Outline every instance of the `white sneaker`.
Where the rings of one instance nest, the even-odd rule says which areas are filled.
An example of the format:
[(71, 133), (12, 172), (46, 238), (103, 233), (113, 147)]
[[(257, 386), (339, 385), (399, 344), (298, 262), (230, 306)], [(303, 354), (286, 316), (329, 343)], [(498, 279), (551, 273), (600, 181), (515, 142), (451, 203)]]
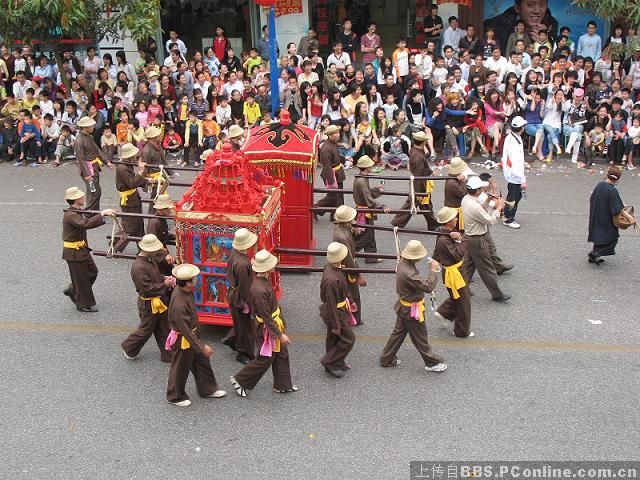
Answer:
[(132, 357), (128, 355), (124, 349), (122, 349), (122, 352), (126, 359), (127, 358), (129, 360), (134, 360), (138, 357)]
[(180, 407), (188, 407), (192, 404), (191, 400), (187, 399), (179, 402), (168, 402), (175, 406)]
[(475, 337), (475, 333), (471, 331), (468, 336), (468, 337), (465, 338), (471, 338)]
[(433, 314), (434, 318), (437, 319), (440, 324), (441, 328), (450, 328), (448, 327), (452, 325), (452, 323), (436, 311), (434, 311)]
[(225, 396), (227, 392), (223, 390), (216, 390), (215, 392), (208, 396), (206, 397), (209, 398), (221, 398)]
[(511, 228), (515, 229), (519, 229), (521, 225), (514, 221), (512, 222), (508, 222), (504, 221), (503, 224), (504, 225)]
[(431, 367), (427, 366), (425, 366), (425, 371), (437, 372), (437, 373), (445, 371), (447, 369), (447, 365), (444, 363), (439, 363)]

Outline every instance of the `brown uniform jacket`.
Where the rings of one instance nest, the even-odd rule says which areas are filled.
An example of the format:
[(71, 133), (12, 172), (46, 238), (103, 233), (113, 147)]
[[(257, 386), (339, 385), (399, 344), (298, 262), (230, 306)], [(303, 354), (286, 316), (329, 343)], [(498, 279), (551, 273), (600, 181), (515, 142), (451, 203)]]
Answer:
[(148, 222), (146, 232), (148, 234), (153, 234), (161, 241), (165, 248), (167, 248), (167, 245), (171, 237), (170, 237), (167, 220), (164, 218), (151, 218)]
[[(412, 175), (416, 177), (421, 176), (432, 176), (432, 171), (428, 165), (424, 149), (412, 146), (409, 152), (409, 168)], [(414, 191), (417, 193), (426, 193), (426, 180), (414, 180)]]
[[(417, 269), (415, 262), (401, 258), (396, 270), (396, 290), (399, 298), (407, 302), (418, 302), (424, 298), (424, 294), (432, 292), (434, 290), (437, 278), (435, 272), (430, 272), (429, 276), (426, 280), (421, 278)], [(402, 306), (398, 300), (396, 306), (396, 310), (400, 307), (405, 308), (411, 308)]]
[[(269, 334), (271, 339), (279, 338), (282, 332), (277, 327), (271, 315), (275, 312), (278, 307), (277, 299), (270, 280), (267, 278), (255, 276), (250, 289), (250, 304), (252, 312), (264, 322), (264, 326), (268, 328)], [(284, 323), (284, 318), (281, 316)]]
[(193, 292), (188, 292), (180, 287), (176, 287), (173, 291), (169, 305), (168, 312), (168, 319), (170, 327), (185, 337), (193, 349), (198, 353), (202, 353), (205, 344), (200, 338), (195, 302)]
[[(437, 236), (436, 245), (433, 254), (433, 259), (440, 263), (444, 267), (453, 265), (458, 263), (463, 259), (466, 249), (464, 243), (458, 243), (449, 236), (440, 235)], [(444, 268), (443, 269), (443, 277), (444, 275)], [(440, 230), (444, 232), (445, 230)]]
[(251, 267), (251, 263), (247, 255), (241, 253), (232, 248), (227, 260), (227, 278), (230, 285), (230, 289), (228, 294), (229, 304), (242, 310), (244, 303), (250, 304), (250, 290), (252, 283), (252, 279), (253, 275)]
[(385, 207), (374, 200), (382, 194), (378, 187), (371, 188), (369, 182), (369, 178), (365, 177), (358, 177), (354, 179), (353, 186), (353, 198), (356, 205), (363, 207), (379, 209)]
[[(74, 142), (74, 150), (80, 173), (83, 178), (89, 176), (90, 173), (86, 162), (99, 158), (102, 162), (107, 163), (107, 161), (104, 153), (97, 145), (92, 135), (80, 132), (77, 136)], [(100, 172), (101, 170), (99, 164), (94, 164), (94, 172)]]
[(347, 246), (349, 252), (347, 256), (344, 260), (344, 265), (348, 268), (357, 268), (358, 266), (356, 259), (355, 260), (356, 246), (353, 231), (351, 226), (346, 224), (337, 224), (334, 229), (333, 236), (333, 241), (340, 243)]
[(164, 282), (164, 275), (160, 269), (160, 264), (162, 263), (161, 254), (156, 257), (150, 257), (139, 255), (136, 258), (131, 269), (131, 276), (139, 296), (147, 298), (156, 296), (163, 297), (167, 296), (167, 288)]
[(159, 171), (159, 168), (153, 168), (154, 165), (165, 165), (165, 160), (162, 149), (159, 147), (154, 146), (151, 142), (147, 142), (141, 151), (140, 159), (142, 162), (147, 164), (147, 171), (151, 173)]
[(460, 208), (462, 199), (467, 193), (466, 188), (466, 182), (461, 182), (456, 179), (448, 179), (445, 184), (444, 191), (444, 206), (455, 208)]
[[(146, 179), (135, 172), (133, 164), (119, 164), (116, 169), (116, 176), (115, 180), (117, 191), (126, 191), (135, 188), (144, 186), (147, 184)], [(133, 207), (141, 205), (139, 193), (137, 191), (128, 197), (126, 205), (128, 207)]]
[(337, 144), (330, 140), (326, 140), (320, 149), (318, 158), (319, 162), (322, 166), (321, 177), (324, 181), (326, 185), (332, 184), (334, 179), (334, 172), (336, 182), (342, 182), (347, 178), (343, 168), (341, 168), (334, 170), (334, 167), (341, 165), (341, 156), (338, 149)]
[(338, 308), (337, 304), (343, 302), (347, 297), (351, 303), (348, 288), (347, 281), (343, 272), (339, 269), (328, 263), (324, 269), (320, 289), (320, 295), (322, 303), (320, 306), (320, 316), (329, 328), (335, 329), (340, 327), (340, 320), (348, 320), (349, 315), (345, 308)]
[[(88, 218), (83, 215), (81, 210), (71, 207), (64, 214), (63, 219), (62, 240), (68, 242), (74, 242), (83, 241), (87, 242), (87, 230), (95, 228), (104, 224), (104, 218), (100, 215), (94, 215)], [(71, 248), (63, 248), (62, 259), (70, 261), (86, 261), (90, 256), (91, 249), (88, 246), (82, 247), (78, 250)]]

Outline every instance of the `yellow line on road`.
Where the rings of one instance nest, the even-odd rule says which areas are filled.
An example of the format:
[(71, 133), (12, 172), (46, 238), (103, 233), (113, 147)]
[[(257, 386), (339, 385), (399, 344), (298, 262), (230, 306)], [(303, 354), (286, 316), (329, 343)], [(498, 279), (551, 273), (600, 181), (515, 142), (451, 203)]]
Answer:
[[(627, 353), (640, 353), (640, 345), (576, 343), (546, 342), (533, 342), (502, 340), (465, 339), (451, 338), (447, 339), (439, 338), (431, 338), (430, 342), (437, 346), (497, 349), (528, 350), (538, 350), (596, 352)], [(132, 331), (133, 327), (117, 326), (107, 326), (88, 324), (8, 322), (0, 322), (0, 330), (15, 330), (48, 331), (75, 333), (120, 334), (125, 334)], [(325, 335), (299, 333), (290, 335), (293, 341), (313, 343), (324, 343)], [(357, 335), (357, 342), (360, 343), (380, 345), (386, 343), (388, 337), (384, 336)]]

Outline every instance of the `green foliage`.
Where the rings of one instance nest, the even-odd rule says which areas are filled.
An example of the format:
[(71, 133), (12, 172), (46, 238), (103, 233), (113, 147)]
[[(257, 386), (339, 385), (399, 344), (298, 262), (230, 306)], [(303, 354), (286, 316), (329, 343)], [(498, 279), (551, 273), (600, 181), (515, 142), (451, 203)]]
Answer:
[(70, 38), (92, 38), (98, 41), (106, 37), (115, 38), (123, 35), (125, 30), (135, 42), (154, 35), (158, 26), (158, 16), (159, 0), (0, 0), (0, 35), (9, 41), (20, 40), (28, 43), (37, 40), (50, 44), (55, 44), (60, 40)]
[(624, 19), (624, 22), (632, 26), (636, 27), (640, 25), (640, 1), (636, 0), (574, 0), (573, 3), (582, 8), (590, 10), (597, 16), (614, 21), (620, 19)]

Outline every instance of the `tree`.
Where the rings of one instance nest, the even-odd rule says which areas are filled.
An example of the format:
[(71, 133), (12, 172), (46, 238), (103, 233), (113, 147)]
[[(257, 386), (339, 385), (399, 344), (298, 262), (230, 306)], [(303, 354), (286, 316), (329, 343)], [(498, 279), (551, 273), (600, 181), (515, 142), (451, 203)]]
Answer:
[[(0, 35), (8, 42), (21, 41), (29, 45), (36, 40), (52, 46), (56, 62), (60, 69), (62, 65), (60, 46), (60, 40), (92, 38), (99, 41), (106, 37), (119, 38), (126, 34), (136, 41), (146, 40), (150, 36), (154, 36), (158, 27), (158, 18), (159, 0), (0, 0)], [(70, 80), (61, 75), (68, 92), (70, 90)]]
[(640, 2), (637, 0), (574, 0), (573, 4), (592, 12), (597, 16), (610, 20), (615, 21), (619, 19), (624, 19), (624, 22), (633, 27), (640, 27)]

